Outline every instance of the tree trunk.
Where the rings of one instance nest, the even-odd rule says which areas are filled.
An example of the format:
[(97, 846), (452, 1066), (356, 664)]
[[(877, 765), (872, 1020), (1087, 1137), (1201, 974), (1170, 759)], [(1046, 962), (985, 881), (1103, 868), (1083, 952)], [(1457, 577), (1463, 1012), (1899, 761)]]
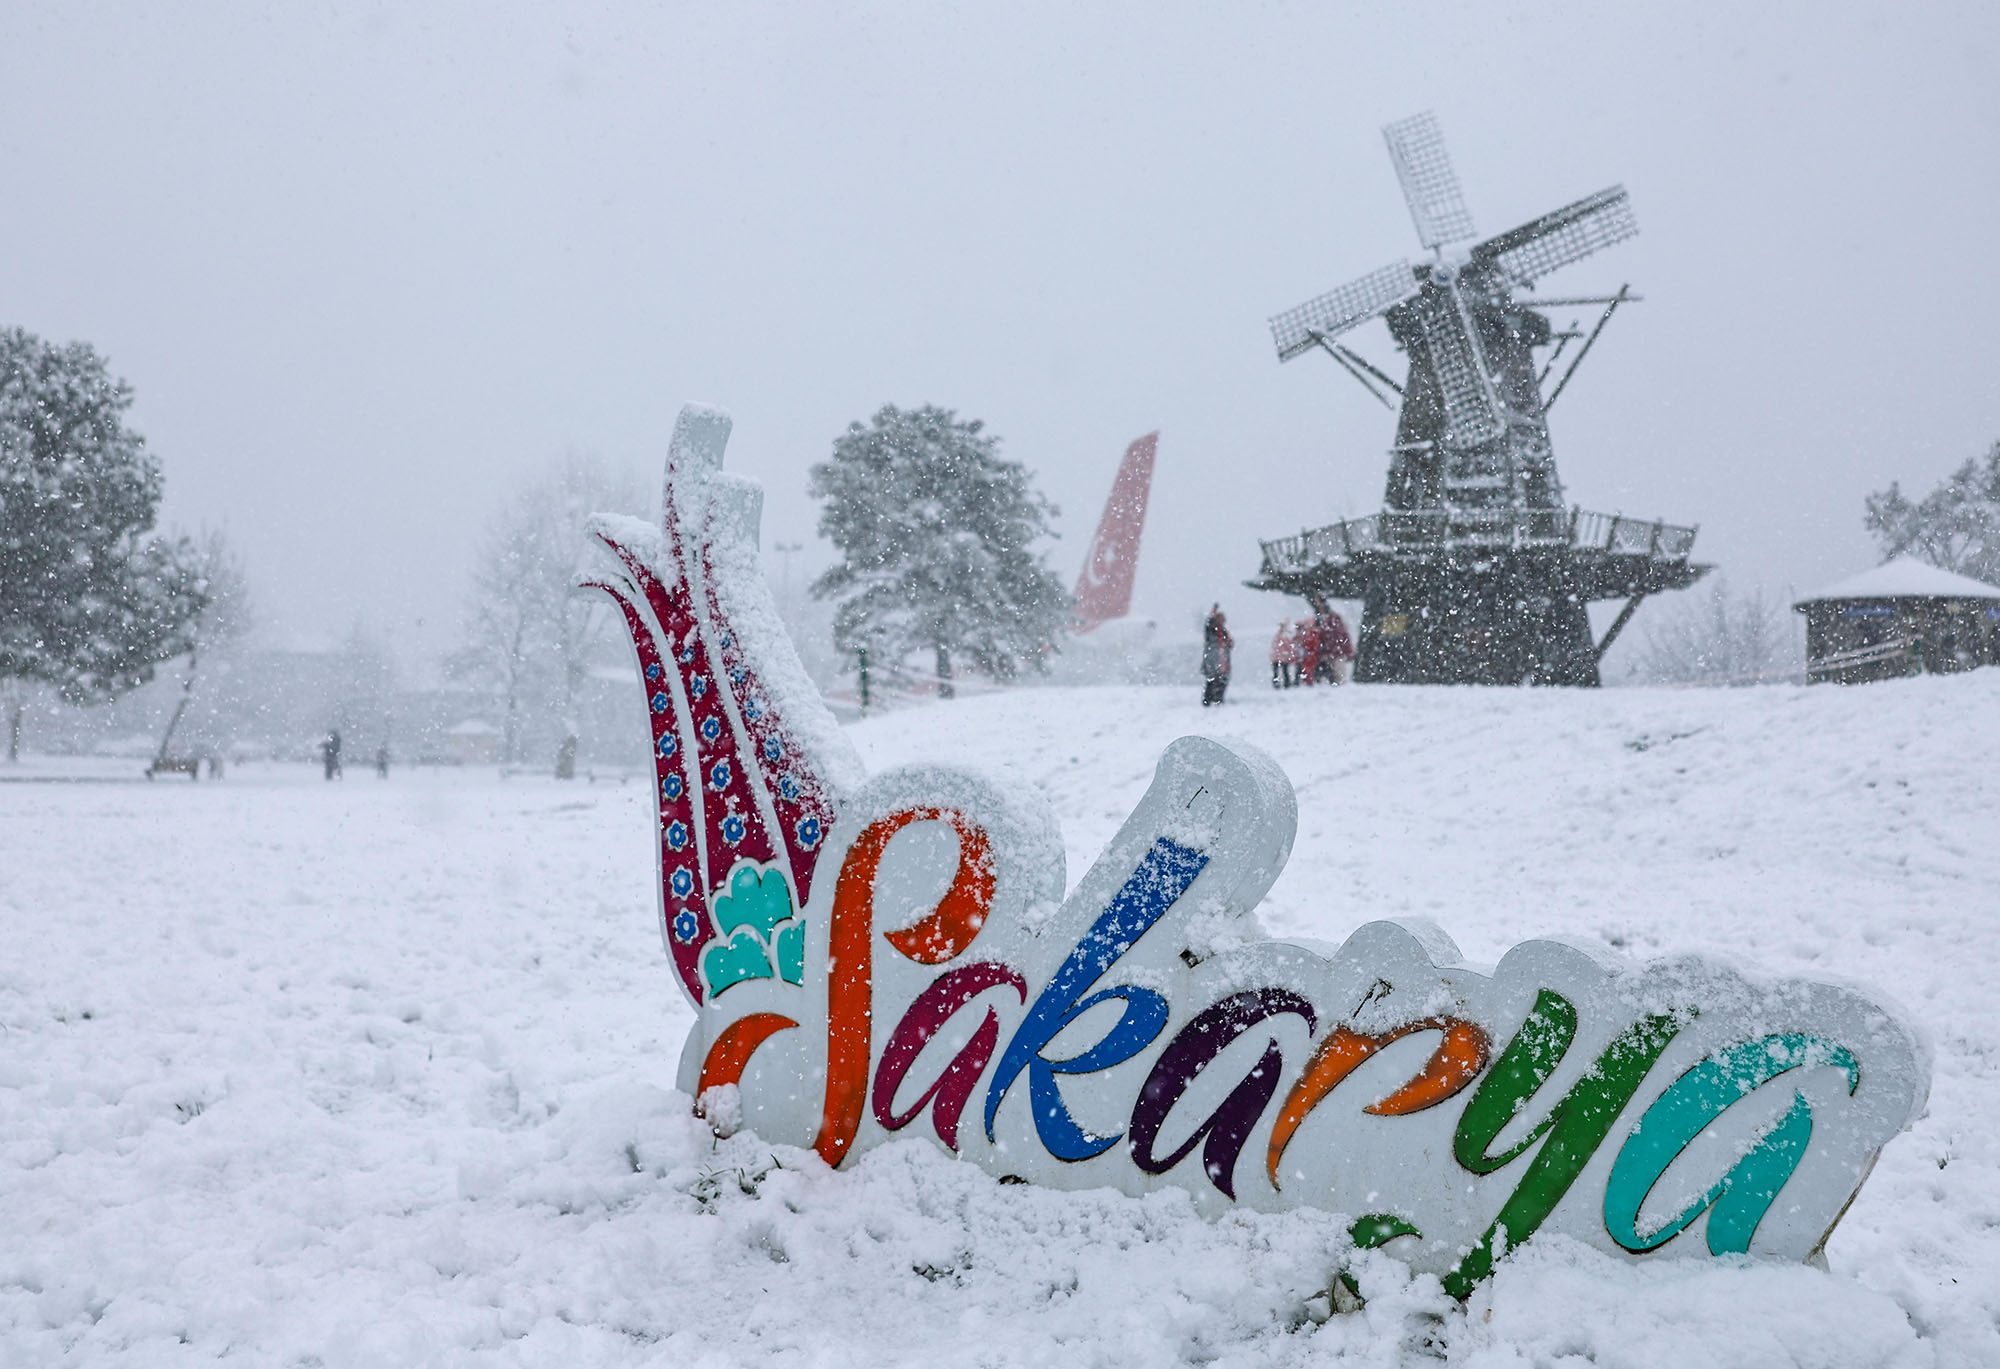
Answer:
[(567, 648), (563, 675), (564, 689), (562, 709), (562, 735), (558, 746), (554, 775), (558, 780), (574, 779), (576, 754), (579, 746), (579, 726), (575, 712), (575, 698), (583, 664), (575, 649)]
[(12, 703), (10, 710), (8, 754), (8, 762), (18, 764), (23, 719), (24, 701), (16, 698)]
[(941, 643), (936, 646), (936, 668), (938, 683), (938, 691), (940, 699), (951, 699), (955, 697), (952, 663), (949, 648)]

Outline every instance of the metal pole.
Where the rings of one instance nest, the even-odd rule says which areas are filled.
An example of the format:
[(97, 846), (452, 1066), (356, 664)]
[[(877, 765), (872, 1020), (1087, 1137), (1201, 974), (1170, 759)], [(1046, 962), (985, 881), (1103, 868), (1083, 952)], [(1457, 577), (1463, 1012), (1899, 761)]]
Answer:
[(791, 598), (790, 567), (792, 554), (803, 550), (802, 542), (774, 542), (773, 550), (783, 558), (782, 567), (782, 603), (789, 609)]
[(1611, 301), (1550, 396), (1543, 404), (1544, 413), (1551, 408), (1579, 367), (1619, 304), (1625, 300), (1630, 289), (1624, 286)]
[(1338, 354), (1366, 370), (1398, 395), (1404, 394), (1404, 388), (1390, 377), (1359, 354), (1341, 344), (1334, 344), (1334, 348)]
[(1359, 383), (1386, 408), (1394, 411), (1395, 405), (1384, 395), (1342, 354), (1342, 350), (1337, 348), (1326, 339), (1315, 334), (1315, 341), (1330, 355)]

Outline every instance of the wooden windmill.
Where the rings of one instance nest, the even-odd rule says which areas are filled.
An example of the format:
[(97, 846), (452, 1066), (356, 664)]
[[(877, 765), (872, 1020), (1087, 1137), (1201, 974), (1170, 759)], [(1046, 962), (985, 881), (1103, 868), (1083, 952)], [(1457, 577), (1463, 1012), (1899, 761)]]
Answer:
[[(1428, 261), (1392, 263), (1270, 319), (1280, 361), (1322, 349), (1399, 417), (1382, 513), (1265, 542), (1256, 587), (1312, 599), (1360, 599), (1364, 605), (1355, 678), (1390, 682), (1598, 684), (1598, 660), (1647, 594), (1692, 585), (1709, 567), (1689, 563), (1695, 528), (1584, 512), (1567, 504), (1554, 461), (1546, 416), (1618, 306), (1636, 299), (1625, 286), (1606, 296), (1528, 298), (1536, 282), (1638, 232), (1626, 191), (1616, 185), (1465, 249), (1452, 246), (1477, 236), (1434, 117), (1427, 112), (1385, 127), (1385, 138)], [(1409, 367), (1402, 384), (1337, 339), (1380, 316)], [(1542, 310), (1602, 305), (1594, 328), (1555, 330)], [(1628, 602), (1601, 642), (1593, 638), (1586, 605), (1615, 597)], [(1582, 343), (1545, 396), (1543, 386), (1573, 340)]]

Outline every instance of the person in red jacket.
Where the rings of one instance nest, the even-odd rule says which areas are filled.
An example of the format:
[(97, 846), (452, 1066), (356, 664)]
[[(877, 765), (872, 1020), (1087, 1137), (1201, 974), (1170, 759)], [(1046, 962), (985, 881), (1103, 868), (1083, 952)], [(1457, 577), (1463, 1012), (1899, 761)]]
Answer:
[(1272, 685), (1273, 689), (1293, 687), (1299, 681), (1299, 645), (1295, 627), (1290, 619), (1282, 619), (1273, 640), (1270, 654)]
[(1349, 664), (1354, 659), (1355, 651), (1347, 625), (1342, 617), (1329, 607), (1322, 606), (1316, 615), (1316, 624), (1319, 642), (1317, 670), (1332, 684), (1346, 683), (1349, 675)]
[(1320, 661), (1321, 638), (1316, 618), (1300, 619), (1295, 630), (1299, 665), (1297, 674), (1298, 682), (1303, 685), (1311, 685), (1317, 681)]

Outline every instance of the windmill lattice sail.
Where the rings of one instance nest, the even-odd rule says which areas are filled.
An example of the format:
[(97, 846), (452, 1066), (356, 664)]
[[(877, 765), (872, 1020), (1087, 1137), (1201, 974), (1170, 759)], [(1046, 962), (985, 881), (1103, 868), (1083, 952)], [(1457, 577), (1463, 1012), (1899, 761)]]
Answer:
[(1473, 238), (1476, 232), (1434, 113), (1426, 111), (1383, 127), (1384, 137), (1420, 239), (1426, 248), (1436, 249), (1444, 244)]

